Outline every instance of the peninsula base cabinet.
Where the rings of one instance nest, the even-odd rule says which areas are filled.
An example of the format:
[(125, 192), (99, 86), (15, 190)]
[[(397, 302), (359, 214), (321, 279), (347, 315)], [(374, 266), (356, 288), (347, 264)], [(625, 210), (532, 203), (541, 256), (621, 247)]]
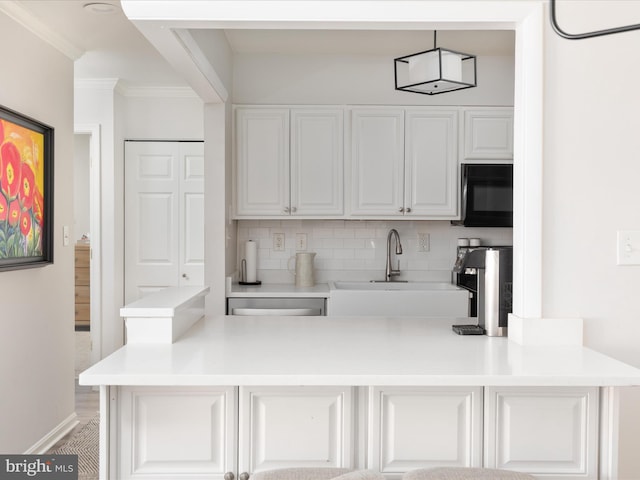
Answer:
[(595, 387), (449, 387), (445, 386), (395, 387), (308, 386), (302, 387), (197, 387), (193, 386), (147, 387), (106, 387), (109, 408), (102, 420), (109, 430), (101, 432), (102, 451), (109, 460), (108, 467), (101, 470), (104, 478), (133, 479), (172, 479), (247, 480), (252, 472), (277, 468), (321, 466), (370, 469), (381, 472), (389, 479), (400, 479), (403, 473), (417, 468), (451, 466), (500, 468), (526, 472), (544, 480), (605, 479), (607, 474), (600, 475), (603, 453), (600, 439), (609, 427), (604, 419), (611, 404), (601, 413), (603, 389)]

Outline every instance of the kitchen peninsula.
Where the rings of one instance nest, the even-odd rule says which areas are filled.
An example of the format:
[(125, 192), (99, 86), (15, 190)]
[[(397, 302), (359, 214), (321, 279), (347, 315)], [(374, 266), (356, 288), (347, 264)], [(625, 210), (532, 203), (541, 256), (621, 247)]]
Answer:
[[(506, 338), (455, 335), (450, 325), (471, 319), (403, 317), (254, 317), (223, 316), (200, 319), (177, 340), (163, 343), (130, 343), (81, 374), (80, 384), (101, 386), (101, 479), (168, 478), (176, 479), (219, 478), (286, 466), (338, 466), (375, 469), (392, 479), (415, 467), (443, 465), (478, 466), (517, 469), (548, 478), (615, 479), (617, 420), (616, 386), (640, 385), (640, 370), (580, 346), (522, 346)], [(134, 316), (135, 307), (122, 310)], [(189, 308), (180, 297), (181, 308)]]

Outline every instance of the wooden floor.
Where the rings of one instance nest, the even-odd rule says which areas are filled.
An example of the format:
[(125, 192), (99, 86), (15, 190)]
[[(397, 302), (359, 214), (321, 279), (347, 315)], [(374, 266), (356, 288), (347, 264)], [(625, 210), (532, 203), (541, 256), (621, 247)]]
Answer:
[(80, 386), (78, 383), (78, 374), (90, 366), (89, 358), (90, 346), (90, 332), (76, 332), (75, 396), (75, 411), (77, 415), (79, 423), (71, 432), (57, 442), (49, 451), (49, 453), (65, 443), (75, 433), (92, 419), (99, 412), (99, 391), (90, 386)]

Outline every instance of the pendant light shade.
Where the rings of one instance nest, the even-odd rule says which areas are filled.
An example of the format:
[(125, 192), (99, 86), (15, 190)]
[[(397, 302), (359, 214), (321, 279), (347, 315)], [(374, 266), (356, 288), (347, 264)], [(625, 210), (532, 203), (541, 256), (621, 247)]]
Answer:
[(434, 30), (434, 48), (429, 50), (397, 58), (394, 60), (395, 82), (395, 89), (422, 94), (433, 95), (463, 89), (476, 87), (476, 56), (436, 47), (436, 34)]

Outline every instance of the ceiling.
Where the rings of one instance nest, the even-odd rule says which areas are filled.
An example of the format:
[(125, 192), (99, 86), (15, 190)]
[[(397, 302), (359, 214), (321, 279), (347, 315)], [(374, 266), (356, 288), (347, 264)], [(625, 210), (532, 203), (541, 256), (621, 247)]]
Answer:
[[(10, 2), (13, 10), (47, 28), (69, 45), (68, 51), (75, 58), (75, 76), (80, 79), (103, 78), (117, 78), (132, 86), (186, 86), (186, 82), (165, 60), (124, 14), (118, 0), (31, 0)], [(387, 55), (392, 58), (433, 48), (433, 31), (399, 30), (246, 30), (236, 29), (224, 31), (233, 52), (237, 54), (265, 53), (296, 54), (308, 53), (323, 54)], [(438, 46), (478, 55), (514, 55), (514, 31), (438, 31)], [(114, 5), (114, 11), (110, 13), (95, 13), (84, 5), (97, 1)]]

